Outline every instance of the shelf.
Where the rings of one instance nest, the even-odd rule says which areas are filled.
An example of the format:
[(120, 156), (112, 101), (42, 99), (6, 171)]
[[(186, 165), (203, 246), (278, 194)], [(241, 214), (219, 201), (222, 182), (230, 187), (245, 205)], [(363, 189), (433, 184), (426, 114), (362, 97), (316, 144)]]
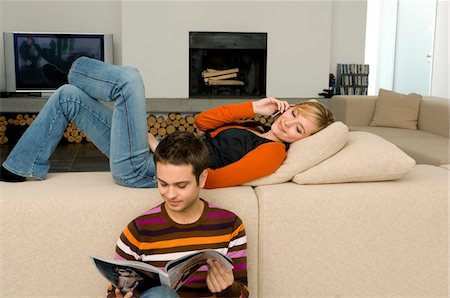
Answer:
[(336, 86), (335, 93), (342, 95), (367, 95), (368, 88), (369, 64), (337, 64), (337, 71)]
[[(176, 112), (181, 113), (197, 113), (216, 106), (234, 103), (240, 103), (250, 100), (248, 99), (226, 99), (204, 98), (147, 98), (147, 113), (152, 114)], [(47, 101), (48, 97), (9, 97), (5, 98), (0, 98), (0, 113), (38, 113)], [(309, 99), (311, 98), (279, 98), (285, 100), (286, 100), (290, 103), (295, 103)], [(113, 103), (109, 102), (107, 105), (112, 107)], [(322, 98), (315, 98), (318, 100), (325, 100)]]

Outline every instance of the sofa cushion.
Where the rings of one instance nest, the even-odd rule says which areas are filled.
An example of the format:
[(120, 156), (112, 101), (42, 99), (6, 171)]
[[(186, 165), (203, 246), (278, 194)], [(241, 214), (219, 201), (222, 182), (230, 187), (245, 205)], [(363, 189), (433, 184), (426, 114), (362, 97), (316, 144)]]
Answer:
[(412, 169), (415, 165), (415, 161), (393, 144), (378, 136), (367, 132), (355, 132), (349, 132), (349, 138), (347, 143), (342, 150), (316, 166), (294, 176), (293, 181), (299, 184), (313, 184), (332, 183), (391, 180), (399, 178)]
[(373, 133), (385, 139), (398, 147), (415, 160), (417, 164), (430, 164), (438, 166), (444, 164), (450, 163), (450, 141), (448, 138), (435, 134), (420, 130), (410, 130), (398, 128), (379, 127), (361, 126), (349, 126), (350, 131), (363, 131)]
[(422, 96), (418, 94), (414, 93), (406, 95), (384, 89), (380, 89), (375, 108), (374, 116), (369, 126), (383, 126), (410, 129), (417, 129), (417, 124), (420, 104)]
[(348, 138), (348, 127), (341, 122), (335, 122), (317, 133), (304, 139), (298, 141), (291, 144), (287, 154), (287, 157), (280, 167), (271, 175), (248, 182), (246, 185), (255, 186), (282, 183), (291, 180), (295, 174), (299, 173), (318, 164), (322, 161), (339, 151), (345, 144)]

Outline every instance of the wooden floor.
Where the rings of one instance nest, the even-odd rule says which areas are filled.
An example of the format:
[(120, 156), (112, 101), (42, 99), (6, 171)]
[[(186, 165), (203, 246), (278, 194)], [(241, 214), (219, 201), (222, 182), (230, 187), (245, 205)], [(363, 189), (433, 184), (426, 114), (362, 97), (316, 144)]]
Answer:
[[(51, 169), (50, 167), (50, 172), (82, 172), (105, 171), (109, 171), (109, 159), (101, 153), (92, 143), (84, 143), (80, 144), (74, 143), (65, 143), (61, 142), (58, 146), (50, 159)], [(12, 149), (13, 145), (0, 145), (0, 159), (2, 163)]]

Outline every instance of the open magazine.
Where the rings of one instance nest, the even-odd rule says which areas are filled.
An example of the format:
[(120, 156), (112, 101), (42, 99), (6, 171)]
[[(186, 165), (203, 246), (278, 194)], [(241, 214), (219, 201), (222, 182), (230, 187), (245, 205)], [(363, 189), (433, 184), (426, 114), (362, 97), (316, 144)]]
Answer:
[(168, 262), (163, 270), (140, 261), (114, 260), (104, 258), (96, 256), (90, 256), (99, 272), (111, 282), (115, 287), (120, 289), (124, 293), (131, 291), (143, 292), (155, 286), (166, 285), (171, 287), (177, 291), (185, 282), (188, 278), (202, 266), (208, 264), (205, 262), (209, 259), (213, 259), (219, 262), (227, 271), (233, 269), (232, 261), (229, 257), (215, 250), (202, 250)]

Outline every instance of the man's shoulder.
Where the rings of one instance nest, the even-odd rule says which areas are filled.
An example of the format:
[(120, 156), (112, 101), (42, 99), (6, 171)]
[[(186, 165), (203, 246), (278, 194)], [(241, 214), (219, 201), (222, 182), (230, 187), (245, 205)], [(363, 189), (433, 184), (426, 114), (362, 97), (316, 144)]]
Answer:
[(147, 210), (140, 215), (141, 216), (149, 215), (153, 214), (157, 214), (162, 212), (162, 207), (163, 203), (161, 203), (163, 202), (159, 203), (148, 210)]
[(239, 216), (235, 213), (229, 210), (223, 208), (213, 203), (212, 203), (205, 201), (208, 205), (208, 213), (209, 213), (208, 217), (211, 218), (211, 217), (216, 218), (234, 218), (240, 220)]
[(163, 219), (165, 218), (165, 214), (162, 209), (162, 203), (161, 203), (143, 212), (135, 218), (131, 222), (138, 227), (142, 225), (145, 225), (160, 224)]

